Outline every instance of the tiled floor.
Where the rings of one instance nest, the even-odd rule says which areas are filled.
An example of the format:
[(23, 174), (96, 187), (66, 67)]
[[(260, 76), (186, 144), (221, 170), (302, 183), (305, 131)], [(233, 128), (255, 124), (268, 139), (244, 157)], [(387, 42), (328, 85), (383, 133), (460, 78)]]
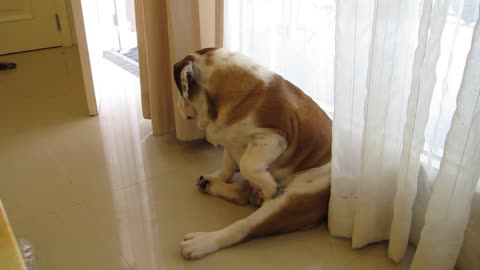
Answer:
[(376, 269), (407, 269), (412, 253), (411, 249), (403, 263), (396, 265), (386, 258), (386, 244), (372, 245), (360, 250), (351, 250), (350, 241), (329, 236), (325, 225), (309, 231), (256, 240), (224, 250), (200, 260), (184, 261), (179, 253), (179, 242), (184, 234), (193, 231), (216, 230), (252, 212), (251, 208), (238, 206), (198, 193), (193, 184), (196, 177), (219, 166), (221, 152), (202, 142), (180, 143), (173, 136), (151, 137), (149, 121), (142, 118), (140, 108), (138, 78), (106, 61), (103, 68), (105, 81), (99, 86), (100, 117), (88, 117), (82, 85), (78, 56), (75, 49), (60, 48), (3, 57), (17, 64), (17, 70), (0, 73), (0, 198), (4, 203), (17, 236), (32, 242), (36, 256), (37, 270), (87, 270), (132, 269), (141, 270), (166, 269), (303, 269), (307, 270)]

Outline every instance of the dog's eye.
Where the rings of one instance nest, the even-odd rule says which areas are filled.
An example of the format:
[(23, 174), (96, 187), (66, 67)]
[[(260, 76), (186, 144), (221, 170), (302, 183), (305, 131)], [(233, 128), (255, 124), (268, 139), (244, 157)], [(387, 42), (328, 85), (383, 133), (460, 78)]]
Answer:
[(187, 79), (189, 90), (195, 89), (193, 88), (196, 86), (196, 82), (193, 78), (191, 74), (187, 74)]

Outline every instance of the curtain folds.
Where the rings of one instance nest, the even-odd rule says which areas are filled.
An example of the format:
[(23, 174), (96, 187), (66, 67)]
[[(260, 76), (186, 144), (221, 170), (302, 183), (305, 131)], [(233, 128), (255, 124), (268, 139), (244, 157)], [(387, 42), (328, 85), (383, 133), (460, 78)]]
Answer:
[[(412, 221), (412, 210), (416, 195), (420, 167), (430, 172), (428, 180), (435, 184), (429, 201), (423, 229), (411, 269), (453, 269), (462, 245), (464, 232), (469, 218), (471, 201), (480, 175), (479, 158), (480, 139), (479, 132), (480, 120), (479, 107), (480, 49), (478, 34), (478, 18), (476, 27), (466, 19), (463, 1), (439, 0), (398, 1), (378, 0), (370, 2), (337, 0), (335, 73), (332, 174), (332, 192), (329, 215), (329, 229), (333, 235), (352, 238), (352, 246), (358, 248), (374, 242), (390, 239), (388, 256), (397, 262), (402, 259), (408, 246)], [(475, 4), (475, 11), (479, 9), (477, 1), (467, 1)], [(456, 97), (457, 103), (451, 103)]]
[(426, 269), (450, 269), (454, 266), (462, 245), (471, 207), (471, 203), (480, 175), (480, 63), (480, 27), (477, 21), (473, 34), (472, 43), (465, 67), (464, 75), (457, 98), (457, 109), (453, 116), (451, 128), (448, 133), (444, 149), (444, 156), (441, 162), (439, 173), (435, 180), (434, 188), (429, 203), (419, 245), (412, 264), (411, 269), (415, 270)]
[(398, 262), (402, 257), (406, 250), (410, 233), (410, 228), (412, 217), (412, 209), (417, 189), (418, 174), (420, 166), (420, 157), (425, 139), (424, 134), (429, 116), (429, 110), (436, 79), (435, 67), (439, 58), (442, 32), (445, 26), (448, 9), (450, 5), (449, 1), (436, 1), (432, 11), (432, 0), (426, 0), (423, 5), (418, 34), (418, 42), (413, 65), (413, 76), (410, 87), (410, 95), (408, 101), (406, 122), (403, 137), (403, 144), (397, 176), (397, 191), (394, 203), (394, 214), (390, 236), (389, 255), (392, 259)]

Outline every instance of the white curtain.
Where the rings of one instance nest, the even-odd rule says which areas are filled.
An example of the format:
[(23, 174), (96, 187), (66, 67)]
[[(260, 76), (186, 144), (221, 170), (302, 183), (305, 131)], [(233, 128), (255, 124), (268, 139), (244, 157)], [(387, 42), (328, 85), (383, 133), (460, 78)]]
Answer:
[(429, 171), (434, 188), (430, 199), (420, 240), (411, 269), (453, 269), (462, 245), (464, 233), (470, 212), (470, 205), (480, 173), (480, 128), (480, 116), (478, 107), (480, 67), (477, 30), (466, 17), (463, 2), (446, 0), (402, 1), (376, 0), (369, 4), (364, 1), (337, 1), (334, 125), (332, 188), (329, 217), (329, 227), (332, 234), (352, 238), (353, 247), (361, 247), (373, 242), (389, 240), (389, 257), (398, 262), (403, 256), (408, 244), (412, 219), (412, 208), (416, 194), (419, 168)]
[(463, 236), (470, 212), (470, 203), (480, 175), (480, 116), (478, 110), (480, 77), (479, 42), (477, 21), (479, 0), (383, 0), (367, 1), (263, 0), (247, 1), (225, 0), (225, 47), (243, 52), (287, 78), (300, 87), (333, 116), (334, 127), (332, 189), (329, 217), (329, 228), (332, 235), (352, 238), (352, 247), (358, 248), (374, 242), (390, 240), (388, 256), (395, 261), (401, 260), (411, 239), (412, 209), (416, 196), (419, 171), (427, 172), (427, 181), (435, 184), (429, 201), (423, 229), (411, 269), (453, 269), (463, 242)]

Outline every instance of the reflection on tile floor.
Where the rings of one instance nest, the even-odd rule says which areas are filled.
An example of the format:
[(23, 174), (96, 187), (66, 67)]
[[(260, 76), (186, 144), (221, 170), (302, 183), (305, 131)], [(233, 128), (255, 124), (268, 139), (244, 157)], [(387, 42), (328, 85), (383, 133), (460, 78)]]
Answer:
[(181, 258), (178, 244), (184, 234), (193, 231), (205, 231), (218, 229), (252, 212), (251, 208), (237, 206), (196, 192), (193, 183), (197, 176), (219, 167), (221, 152), (203, 142), (181, 143), (171, 136), (151, 137), (150, 122), (142, 118), (139, 97), (139, 83), (136, 77), (106, 61), (102, 68), (105, 80), (99, 86), (98, 96), (100, 107), (100, 117), (88, 117), (84, 95), (78, 56), (75, 49), (58, 48), (9, 56), (8, 60), (17, 62), (17, 70), (0, 73), (0, 196), (8, 212), (17, 237), (31, 241), (34, 247), (38, 270), (91, 269), (128, 269), (145, 270), (162, 269), (340, 269), (407, 269), (412, 254), (401, 264), (394, 264), (386, 258), (386, 244), (376, 244), (357, 251), (350, 248), (350, 241), (329, 236), (325, 225), (309, 231), (261, 239), (233, 247), (196, 261), (186, 261)]

